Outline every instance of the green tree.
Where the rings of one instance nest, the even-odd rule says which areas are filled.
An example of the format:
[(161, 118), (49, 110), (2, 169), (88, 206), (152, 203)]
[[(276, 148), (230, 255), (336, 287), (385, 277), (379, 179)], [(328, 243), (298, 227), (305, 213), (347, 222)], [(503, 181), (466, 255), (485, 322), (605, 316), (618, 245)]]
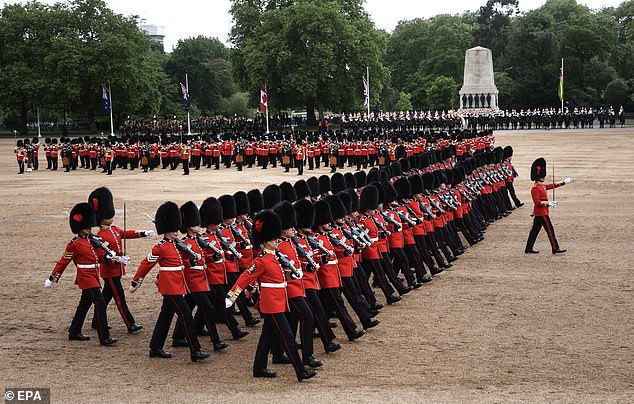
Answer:
[(606, 103), (611, 105), (617, 110), (620, 106), (629, 104), (632, 94), (628, 85), (626, 81), (622, 79), (618, 78), (611, 81), (606, 87), (603, 96)]
[(428, 96), (428, 101), (430, 109), (438, 111), (439, 110), (445, 110), (454, 109), (458, 101), (458, 90), (456, 81), (453, 78), (444, 76), (438, 76), (433, 81), (427, 92)]
[(474, 34), (475, 40), (473, 46), (482, 46), (491, 49), (494, 60), (502, 56), (505, 48), (506, 29), (510, 23), (512, 17), (519, 14), (519, 0), (488, 0), (484, 6), (480, 7), (477, 19), (478, 27)]
[(406, 111), (413, 110), (413, 107), (411, 101), (411, 94), (401, 92), (399, 96), (399, 99), (395, 106), (397, 111)]

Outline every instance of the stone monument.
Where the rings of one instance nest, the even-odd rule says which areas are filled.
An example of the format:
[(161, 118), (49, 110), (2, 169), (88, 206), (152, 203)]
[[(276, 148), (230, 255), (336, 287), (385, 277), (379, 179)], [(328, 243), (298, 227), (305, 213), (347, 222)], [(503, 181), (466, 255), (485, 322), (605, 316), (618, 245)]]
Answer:
[(464, 71), (464, 80), (463, 85), (459, 93), (461, 110), (498, 109), (498, 98), (499, 92), (494, 82), (494, 75), (492, 57), (492, 53), (490, 49), (479, 46), (466, 51)]

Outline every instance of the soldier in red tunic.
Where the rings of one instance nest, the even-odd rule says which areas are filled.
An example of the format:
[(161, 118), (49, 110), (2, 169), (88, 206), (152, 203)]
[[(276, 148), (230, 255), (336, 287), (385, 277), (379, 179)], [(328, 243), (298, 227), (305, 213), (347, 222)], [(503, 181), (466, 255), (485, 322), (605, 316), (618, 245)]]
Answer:
[[(88, 202), (95, 211), (97, 222), (100, 228), (97, 236), (107, 243), (110, 249), (120, 256), (125, 256), (123, 240), (144, 237), (153, 237), (155, 234), (153, 230), (138, 231), (134, 230), (124, 230), (112, 225), (115, 212), (112, 194), (108, 188), (102, 187), (95, 190), (89, 195)], [(100, 276), (104, 280), (103, 295), (106, 306), (114, 298), (118, 310), (130, 334), (143, 329), (142, 325), (136, 323), (127, 305), (123, 288), (121, 282), (121, 278), (125, 273), (126, 267), (124, 263), (104, 262), (100, 264)], [(97, 328), (97, 318), (93, 315), (92, 328)]]
[(226, 306), (232, 305), (244, 289), (255, 282), (259, 282), (260, 290), (259, 308), (264, 318), (264, 322), (257, 348), (253, 368), (253, 377), (273, 377), (277, 376), (276, 372), (267, 369), (268, 355), (277, 338), (290, 360), (295, 370), (298, 381), (309, 379), (317, 375), (315, 370), (306, 368), (299, 356), (293, 335), (285, 313), (288, 311), (287, 284), (287, 276), (276, 257), (276, 250), (279, 244), (278, 239), (281, 235), (281, 223), (279, 218), (273, 211), (265, 210), (255, 216), (251, 237), (253, 245), (259, 247), (262, 252), (254, 261), (253, 265), (243, 273), (226, 297)]
[(548, 201), (547, 191), (567, 184), (571, 182), (571, 178), (566, 178), (564, 181), (550, 184), (544, 184), (546, 173), (546, 162), (542, 157), (533, 162), (531, 169), (531, 179), (534, 183), (531, 194), (534, 204), (534, 218), (532, 227), (530, 231), (525, 250), (525, 253), (535, 254), (539, 252), (533, 249), (537, 237), (542, 227), (546, 230), (551, 246), (553, 254), (564, 253), (566, 250), (559, 247), (551, 221), (549, 217), (549, 207), (557, 207), (557, 201)]
[(69, 340), (85, 341), (91, 338), (82, 334), (82, 328), (86, 315), (93, 303), (97, 314), (97, 330), (100, 344), (106, 346), (112, 345), (118, 341), (110, 336), (106, 318), (106, 306), (101, 290), (101, 285), (99, 279), (99, 264), (105, 261), (120, 262), (125, 263), (126, 259), (107, 252), (100, 246), (102, 242), (91, 234), (91, 228), (97, 225), (93, 208), (87, 203), (81, 203), (74, 206), (69, 215), (69, 219), (71, 230), (78, 235), (69, 242), (63, 255), (55, 266), (51, 274), (45, 283), (45, 288), (50, 288), (54, 282), (58, 282), (63, 272), (71, 261), (75, 264), (77, 271), (75, 282), (82, 291), (81, 298), (69, 329)]
[(178, 205), (172, 202), (166, 202), (158, 208), (155, 217), (156, 230), (158, 234), (164, 234), (164, 239), (159, 242), (141, 262), (131, 283), (130, 290), (133, 294), (140, 287), (142, 282), (151, 269), (158, 263), (160, 267), (157, 283), (159, 292), (163, 297), (163, 302), (150, 343), (149, 357), (172, 358), (171, 353), (164, 351), (163, 347), (175, 313), (185, 330), (185, 334), (189, 343), (191, 358), (193, 362), (209, 358), (209, 353), (202, 351), (196, 333), (190, 309), (183, 296), (188, 292), (183, 271), (185, 260), (200, 260), (200, 255), (194, 252), (178, 238), (178, 232), (181, 227), (181, 215)]

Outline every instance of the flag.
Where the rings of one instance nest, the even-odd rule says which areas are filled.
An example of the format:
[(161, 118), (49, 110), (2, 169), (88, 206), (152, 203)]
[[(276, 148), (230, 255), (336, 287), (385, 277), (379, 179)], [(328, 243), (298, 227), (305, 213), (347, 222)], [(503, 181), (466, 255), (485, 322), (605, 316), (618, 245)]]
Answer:
[(107, 113), (111, 113), (111, 104), (110, 95), (108, 90), (105, 85), (106, 84), (102, 84), (102, 99), (104, 111)]
[(268, 99), (266, 87), (264, 85), (260, 85), (260, 108), (261, 110), (266, 112), (268, 108)]
[(188, 91), (187, 87), (185, 86), (181, 83), (179, 83), (181, 88), (181, 92), (183, 99), (186, 112), (187, 111), (189, 111), (191, 104), (191, 100)]
[(363, 88), (364, 104), (363, 102), (364, 107), (367, 107), (369, 104), (369, 88), (367, 79), (364, 75), (363, 77)]
[(564, 69), (560, 68), (559, 85), (558, 89), (558, 93), (560, 101), (563, 101), (564, 93), (564, 85), (563, 70)]

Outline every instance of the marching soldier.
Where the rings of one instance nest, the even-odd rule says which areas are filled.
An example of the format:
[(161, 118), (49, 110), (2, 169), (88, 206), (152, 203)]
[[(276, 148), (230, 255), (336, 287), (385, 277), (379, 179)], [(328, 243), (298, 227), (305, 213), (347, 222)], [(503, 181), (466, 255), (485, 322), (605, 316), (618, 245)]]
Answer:
[(82, 291), (82, 295), (69, 329), (69, 340), (87, 341), (91, 338), (82, 334), (82, 327), (88, 310), (94, 303), (97, 320), (97, 329), (100, 345), (109, 346), (115, 344), (118, 340), (111, 337), (109, 331), (106, 318), (106, 306), (102, 293), (98, 270), (99, 264), (105, 261), (125, 264), (129, 262), (128, 257), (117, 256), (112, 252), (107, 252), (100, 240), (94, 237), (91, 232), (91, 228), (97, 225), (94, 209), (87, 203), (81, 203), (74, 206), (69, 215), (69, 221), (72, 232), (77, 234), (68, 244), (64, 253), (55, 266), (51, 274), (45, 283), (45, 288), (50, 288), (53, 284), (58, 282), (65, 269), (71, 261), (75, 264), (77, 271), (75, 282)]
[(174, 202), (166, 202), (158, 208), (155, 217), (156, 230), (158, 234), (163, 234), (164, 238), (155, 246), (141, 262), (131, 283), (130, 289), (132, 293), (136, 292), (151, 269), (158, 263), (160, 267), (157, 283), (159, 292), (163, 297), (163, 302), (150, 343), (149, 357), (172, 358), (171, 353), (164, 351), (163, 347), (175, 312), (179, 321), (185, 330), (185, 334), (189, 344), (191, 359), (194, 362), (209, 358), (209, 353), (202, 351), (196, 333), (192, 316), (188, 305), (183, 296), (187, 293), (187, 289), (183, 272), (184, 266), (184, 260), (200, 259), (200, 255), (194, 252), (178, 238), (178, 232), (182, 225), (179, 207)]
[(542, 157), (533, 162), (531, 169), (531, 179), (534, 183), (531, 194), (534, 204), (534, 208), (533, 212), (534, 216), (533, 223), (525, 249), (525, 253), (535, 254), (539, 252), (533, 249), (537, 237), (542, 227), (546, 230), (551, 246), (553, 254), (559, 254), (567, 251), (559, 247), (551, 221), (549, 217), (549, 207), (557, 207), (557, 201), (548, 201), (547, 190), (553, 189), (568, 184), (572, 181), (570, 177), (564, 179), (564, 181), (551, 184), (544, 184), (546, 173), (546, 162)]
[(246, 287), (255, 282), (259, 282), (260, 288), (259, 308), (264, 318), (264, 323), (256, 351), (253, 367), (253, 376), (270, 378), (278, 376), (275, 371), (267, 369), (268, 355), (277, 338), (283, 349), (290, 359), (295, 371), (298, 381), (309, 379), (317, 375), (315, 370), (306, 368), (299, 356), (293, 335), (285, 313), (288, 311), (287, 286), (287, 277), (276, 257), (276, 251), (281, 234), (282, 226), (279, 218), (273, 211), (263, 211), (255, 216), (251, 236), (253, 245), (261, 248), (262, 253), (254, 260), (254, 264), (241, 275), (226, 297), (226, 307), (231, 306)]
[(18, 174), (22, 174), (24, 173), (25, 163), (26, 158), (27, 160), (27, 155), (23, 140), (19, 139), (18, 141), (17, 139), (17, 145), (15, 149), (14, 150), (19, 168), (19, 170)]

